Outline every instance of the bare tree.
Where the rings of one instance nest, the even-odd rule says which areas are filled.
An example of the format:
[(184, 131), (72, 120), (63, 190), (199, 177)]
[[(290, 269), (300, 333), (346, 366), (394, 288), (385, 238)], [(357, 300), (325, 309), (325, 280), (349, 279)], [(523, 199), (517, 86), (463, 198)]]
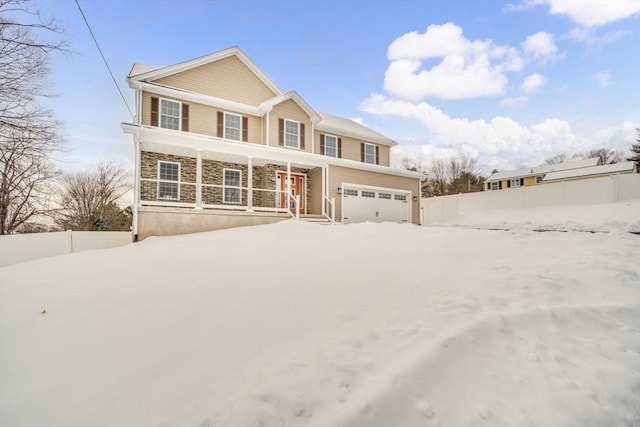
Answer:
[(51, 157), (62, 148), (63, 140), (59, 132), (60, 124), (54, 117), (52, 112), (39, 104), (40, 98), (47, 95), (48, 56), (50, 52), (64, 49), (63, 42), (42, 42), (40, 36), (42, 32), (58, 34), (60, 30), (56, 22), (43, 20), (38, 10), (33, 8), (27, 0), (0, 0), (0, 234), (7, 234), (17, 230), (39, 215), (47, 214), (49, 194), (48, 183), (57, 173)]
[(57, 225), (64, 229), (85, 231), (96, 230), (126, 231), (130, 229), (131, 221), (131, 215), (117, 205), (117, 200), (130, 189), (128, 174), (120, 167), (112, 163), (107, 164), (99, 164), (97, 170), (93, 172), (84, 171), (66, 174), (62, 176), (61, 185), (60, 209), (55, 213), (54, 218)]
[(427, 166), (423, 166), (426, 175), (422, 185), (422, 195), (426, 197), (481, 191), (483, 190), (484, 179), (478, 172), (475, 160), (464, 157), (458, 158), (453, 158), (448, 160), (438, 159), (432, 160)]
[(566, 153), (561, 153), (556, 155), (555, 155), (545, 160), (546, 165), (547, 164), (558, 164), (565, 163), (569, 161), (569, 155)]
[(640, 128), (636, 128), (637, 136), (636, 143), (632, 145), (631, 149), (630, 150), (632, 154), (633, 155), (625, 160), (629, 161), (633, 161), (638, 162), (640, 163)]
[(613, 164), (618, 163), (622, 161), (624, 157), (622, 153), (604, 148), (599, 149), (593, 150), (587, 152), (579, 153), (574, 155), (574, 159), (588, 159), (597, 157), (603, 165), (609, 164)]

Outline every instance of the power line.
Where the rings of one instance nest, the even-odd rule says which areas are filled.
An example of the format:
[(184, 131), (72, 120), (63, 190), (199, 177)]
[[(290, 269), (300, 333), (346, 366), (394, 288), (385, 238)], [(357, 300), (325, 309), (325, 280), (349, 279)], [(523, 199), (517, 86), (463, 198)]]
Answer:
[(94, 34), (87, 20), (87, 19), (80, 6), (78, 0), (74, 0), (81, 14), (88, 29), (99, 52), (110, 75), (124, 103), (133, 119), (135, 120), (135, 116), (132, 111), (127, 102), (115, 78), (105, 57)]

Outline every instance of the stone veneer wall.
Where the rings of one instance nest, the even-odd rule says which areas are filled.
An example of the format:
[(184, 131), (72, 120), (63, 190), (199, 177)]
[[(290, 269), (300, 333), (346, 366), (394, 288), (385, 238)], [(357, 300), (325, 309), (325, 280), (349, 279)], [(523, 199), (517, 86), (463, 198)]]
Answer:
[[(166, 161), (180, 163), (180, 202), (187, 203), (195, 203), (196, 158), (149, 152), (141, 152), (141, 178), (157, 180), (158, 176), (158, 161)], [(224, 169), (233, 169), (241, 171), (242, 187), (247, 188), (248, 170), (248, 165), (242, 164), (216, 161), (203, 159), (202, 164), (202, 178), (203, 182), (202, 197), (203, 204), (220, 205), (225, 204), (223, 200), (223, 189), (219, 186), (223, 186)], [(286, 170), (281, 166), (273, 164), (268, 164), (262, 167), (254, 166), (252, 184), (254, 189), (253, 196), (253, 207), (268, 207), (272, 208), (276, 206), (275, 193), (257, 190), (261, 189), (276, 190), (276, 182), (270, 179), (276, 176), (276, 172)], [(157, 201), (157, 183), (153, 181), (141, 181), (141, 200)], [(305, 196), (305, 205), (308, 211), (310, 206), (311, 182), (308, 169), (292, 167), (290, 172), (303, 174), (307, 175)], [(247, 206), (247, 191), (243, 189), (241, 206)], [(206, 185), (217, 185), (215, 187)]]

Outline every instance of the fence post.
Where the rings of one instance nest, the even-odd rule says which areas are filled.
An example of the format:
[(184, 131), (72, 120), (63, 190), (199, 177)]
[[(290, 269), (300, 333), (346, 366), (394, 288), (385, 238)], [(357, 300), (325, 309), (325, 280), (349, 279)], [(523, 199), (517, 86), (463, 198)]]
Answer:
[(73, 234), (72, 230), (67, 230), (68, 239), (67, 240), (68, 246), (67, 253), (73, 253)]

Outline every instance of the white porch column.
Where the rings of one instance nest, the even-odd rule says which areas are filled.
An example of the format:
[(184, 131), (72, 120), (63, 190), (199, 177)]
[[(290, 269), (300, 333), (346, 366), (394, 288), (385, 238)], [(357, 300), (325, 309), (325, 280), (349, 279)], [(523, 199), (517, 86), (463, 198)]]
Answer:
[(326, 184), (326, 167), (322, 167), (322, 215), (326, 215), (326, 206), (325, 197), (329, 197), (328, 196), (326, 189), (327, 185)]
[(196, 152), (196, 202), (195, 209), (202, 210), (202, 153), (202, 149), (197, 149)]
[(132, 209), (132, 232), (135, 240), (138, 233), (138, 209), (140, 204), (141, 184), (141, 143), (140, 139), (136, 134), (134, 141), (135, 151), (134, 155), (135, 157), (134, 164), (135, 162), (134, 171), (134, 197)]
[(286, 203), (287, 209), (290, 210), (290, 206), (291, 186), (291, 165), (290, 161), (287, 161), (287, 183), (286, 190), (287, 188)]
[(252, 161), (252, 157), (248, 157), (247, 166), (248, 164), (247, 175), (247, 212), (253, 212), (253, 185), (252, 181), (253, 181)]

